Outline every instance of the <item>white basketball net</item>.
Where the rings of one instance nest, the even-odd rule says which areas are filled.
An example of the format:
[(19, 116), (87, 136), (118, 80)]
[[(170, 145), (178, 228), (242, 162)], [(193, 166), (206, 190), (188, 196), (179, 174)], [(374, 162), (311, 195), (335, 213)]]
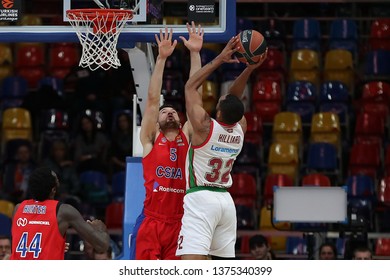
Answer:
[(79, 9), (77, 10), (68, 10), (67, 15), (71, 24), (76, 32), (82, 46), (82, 53), (79, 66), (86, 68), (87, 67), (94, 71), (100, 68), (107, 70), (112, 67), (117, 69), (121, 64), (117, 52), (117, 44), (120, 33), (128, 20), (129, 20), (134, 16), (130, 10), (103, 9), (104, 13), (99, 10), (87, 9), (84, 11)]

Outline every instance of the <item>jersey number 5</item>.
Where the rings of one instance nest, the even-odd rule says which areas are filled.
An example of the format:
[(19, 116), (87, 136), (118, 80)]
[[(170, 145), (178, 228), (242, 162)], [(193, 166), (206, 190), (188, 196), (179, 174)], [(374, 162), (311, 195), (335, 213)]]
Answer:
[(205, 174), (205, 176), (206, 180), (213, 183), (217, 183), (226, 184), (229, 180), (229, 175), (233, 166), (234, 160), (235, 159), (229, 159), (228, 161), (224, 162), (222, 159), (218, 158), (213, 158), (209, 161), (208, 165), (212, 167), (212, 168), (211, 172)]

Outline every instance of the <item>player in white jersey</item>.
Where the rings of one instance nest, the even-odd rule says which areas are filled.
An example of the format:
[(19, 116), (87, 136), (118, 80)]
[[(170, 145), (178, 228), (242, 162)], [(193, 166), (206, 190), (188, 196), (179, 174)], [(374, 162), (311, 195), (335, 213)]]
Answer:
[(230, 89), (229, 94), (220, 97), (216, 109), (216, 119), (211, 118), (204, 109), (201, 95), (197, 90), (212, 72), (224, 63), (239, 63), (237, 59), (232, 57), (233, 53), (238, 50), (237, 46), (238, 37), (233, 37), (227, 44), (223, 51), (212, 61), (203, 67), (188, 80), (185, 87), (186, 110), (188, 118), (193, 128), (193, 134), (191, 140), (191, 145), (187, 155), (187, 190), (184, 200), (184, 213), (176, 254), (185, 260), (192, 259), (207, 259), (208, 255), (223, 258), (235, 258), (235, 247), (237, 223), (235, 206), (232, 198), (227, 190), (232, 184), (231, 171), (235, 160), (242, 148), (247, 125), (244, 115), (244, 106), (240, 99), (249, 78), (254, 69), (260, 66), (266, 57), (267, 53), (263, 54), (258, 63), (254, 65), (248, 65), (235, 81)]

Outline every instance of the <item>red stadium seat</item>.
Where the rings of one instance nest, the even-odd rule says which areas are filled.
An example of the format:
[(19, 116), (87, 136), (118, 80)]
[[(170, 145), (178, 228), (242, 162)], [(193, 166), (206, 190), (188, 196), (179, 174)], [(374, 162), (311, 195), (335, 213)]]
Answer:
[(349, 164), (349, 175), (353, 175), (362, 174), (367, 175), (376, 180), (381, 163), (380, 150), (380, 146), (376, 143), (364, 142), (366, 143), (354, 143), (350, 151)]
[(252, 99), (255, 113), (256, 111), (262, 119), (264, 123), (272, 123), (275, 115), (281, 111), (282, 99), (281, 89), (279, 84), (277, 82), (269, 80), (259, 80), (253, 85), (252, 94)]
[(355, 132), (355, 142), (365, 142), (367, 141), (377, 143), (381, 146), (385, 136), (385, 121), (381, 115), (376, 112), (361, 112), (358, 116), (356, 121)]
[(123, 224), (124, 208), (124, 203), (122, 202), (112, 202), (107, 206), (105, 214), (105, 223), (108, 229), (122, 229)]
[(390, 238), (379, 238), (376, 240), (375, 251), (375, 255), (380, 256), (390, 256)]
[(327, 187), (331, 186), (331, 182), (328, 176), (320, 173), (311, 173), (313, 174), (308, 174), (302, 177), (302, 186), (320, 186)]
[(263, 126), (261, 117), (255, 112), (245, 112), (245, 116), (247, 123), (247, 130), (245, 134), (245, 141), (248, 141), (260, 146), (262, 144), (263, 130)]
[(242, 197), (247, 196), (252, 197), (256, 197), (257, 193), (256, 188), (256, 180), (253, 175), (252, 175), (248, 173), (236, 173), (232, 175), (232, 177), (233, 183), (231, 188), (228, 189), (233, 197)]
[(30, 44), (26, 45), (22, 45), (17, 48), (16, 55), (16, 68), (27, 67), (38, 66), (42, 66), (46, 63), (45, 56), (45, 50), (43, 46), (41, 45), (37, 45)]
[(270, 204), (273, 200), (273, 187), (276, 186), (292, 186), (294, 185), (293, 181), (288, 175), (284, 174), (268, 174), (265, 180), (265, 186), (262, 200), (264, 205)]
[(380, 18), (382, 19), (377, 19), (372, 22), (371, 25), (369, 39), (369, 45), (371, 50), (377, 50), (379, 49), (390, 50), (390, 18)]
[(54, 44), (50, 46), (49, 53), (49, 68), (53, 76), (60, 78), (64, 78), (70, 71), (70, 69), (78, 65), (80, 57), (80, 53), (77, 45), (63, 44)]

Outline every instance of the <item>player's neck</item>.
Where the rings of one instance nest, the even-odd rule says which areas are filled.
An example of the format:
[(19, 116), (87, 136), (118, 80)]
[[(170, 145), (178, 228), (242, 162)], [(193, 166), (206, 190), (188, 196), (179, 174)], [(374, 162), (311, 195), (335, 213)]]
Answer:
[(167, 138), (167, 140), (171, 141), (175, 140), (176, 137), (179, 133), (179, 129), (167, 129), (163, 131), (162, 130), (163, 135)]

